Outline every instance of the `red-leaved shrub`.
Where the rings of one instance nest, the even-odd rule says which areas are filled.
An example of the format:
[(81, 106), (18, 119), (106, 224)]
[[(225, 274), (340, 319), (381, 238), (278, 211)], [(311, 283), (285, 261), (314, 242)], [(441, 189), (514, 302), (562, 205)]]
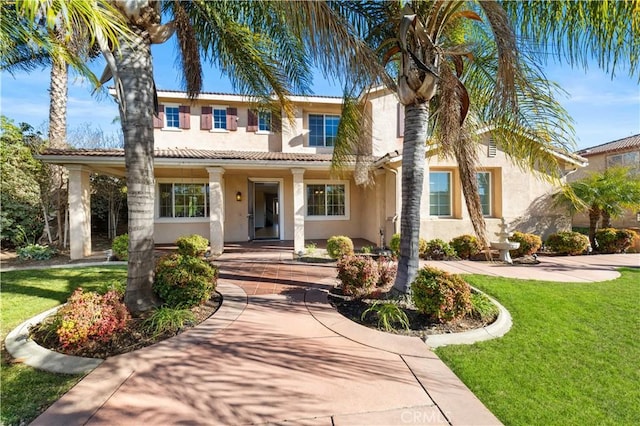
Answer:
[(368, 256), (345, 256), (340, 259), (337, 264), (338, 276), (342, 283), (343, 294), (355, 297), (362, 297), (369, 293), (372, 288), (378, 283), (380, 276), (377, 262)]
[(66, 305), (59, 309), (56, 314), (59, 327), (56, 332), (63, 347), (72, 349), (78, 347), (91, 340), (100, 341), (108, 341), (115, 332), (124, 329), (131, 317), (126, 307), (116, 291), (109, 291), (103, 295), (93, 292), (83, 292), (82, 288), (77, 288), (69, 298)]

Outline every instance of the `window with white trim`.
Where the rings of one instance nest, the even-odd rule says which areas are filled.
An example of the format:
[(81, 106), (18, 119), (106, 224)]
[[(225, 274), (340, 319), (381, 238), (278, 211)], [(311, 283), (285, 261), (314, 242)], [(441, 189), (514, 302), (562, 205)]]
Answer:
[(340, 118), (338, 115), (318, 114), (309, 114), (309, 146), (316, 147), (334, 147)]
[(430, 216), (452, 216), (452, 201), (451, 172), (441, 171), (429, 173), (429, 179), (430, 191), (429, 195), (430, 205)]
[(347, 187), (345, 183), (308, 183), (306, 186), (306, 196), (307, 216), (312, 217), (347, 217)]
[(212, 107), (213, 125), (213, 129), (223, 130), (227, 130), (227, 111), (226, 107), (216, 107)]
[(491, 172), (478, 172), (477, 175), (478, 190), (482, 211), (483, 216), (491, 216)]
[(180, 115), (179, 106), (175, 106), (165, 105), (164, 111), (165, 115), (165, 128), (171, 128), (180, 129)]
[(159, 217), (164, 218), (184, 218), (205, 217), (209, 217), (209, 185), (202, 183), (159, 183)]
[(271, 130), (271, 112), (267, 111), (260, 111), (258, 114), (258, 131), (265, 132), (270, 132)]

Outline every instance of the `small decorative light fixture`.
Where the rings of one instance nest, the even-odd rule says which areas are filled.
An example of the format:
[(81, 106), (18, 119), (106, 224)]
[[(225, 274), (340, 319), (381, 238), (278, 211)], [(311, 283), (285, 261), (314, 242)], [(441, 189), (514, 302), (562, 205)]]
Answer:
[(236, 194), (236, 201), (240, 202), (241, 200), (242, 202), (242, 194), (239, 190)]

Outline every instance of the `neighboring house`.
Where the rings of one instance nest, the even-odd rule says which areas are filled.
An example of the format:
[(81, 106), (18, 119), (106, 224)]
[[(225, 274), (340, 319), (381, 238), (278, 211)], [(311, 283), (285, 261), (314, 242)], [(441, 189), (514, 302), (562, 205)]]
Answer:
[[(295, 123), (254, 109), (248, 98), (233, 94), (203, 93), (192, 103), (183, 92), (159, 90), (159, 113), (155, 121), (155, 174), (156, 180), (155, 243), (173, 243), (179, 236), (195, 233), (208, 237), (213, 253), (221, 253), (225, 243), (261, 239), (293, 240), (296, 253), (304, 250), (306, 240), (342, 235), (366, 239), (377, 244), (388, 241), (398, 231), (401, 208), (401, 155), (403, 136), (403, 110), (393, 94), (379, 88), (368, 97), (368, 109), (372, 116), (370, 135), (370, 159), (374, 167), (373, 184), (365, 187), (356, 185), (353, 178), (354, 164), (348, 164), (342, 178), (332, 178), (329, 173), (334, 142), (341, 110), (341, 98), (292, 96), (291, 100), (295, 106)], [(537, 172), (526, 172), (511, 163), (486, 133), (480, 146), (480, 167), (478, 176), (489, 236), (493, 238), (502, 217), (520, 230), (544, 235), (571, 226), (567, 215), (550, 210), (549, 196), (554, 186), (536, 177)], [(47, 162), (65, 165), (69, 171), (71, 258), (78, 258), (90, 254), (90, 172), (126, 176), (123, 150), (49, 150), (41, 157)], [(431, 157), (427, 159), (420, 233), (425, 238), (449, 239), (473, 231), (464, 203), (456, 162)], [(586, 164), (579, 156), (557, 154), (563, 171), (571, 171)]]
[[(567, 181), (572, 182), (585, 177), (590, 173), (597, 172), (604, 172), (608, 167), (621, 166), (630, 168), (632, 172), (640, 174), (640, 134), (639, 134), (581, 150), (576, 154), (588, 159), (588, 166), (569, 176)], [(636, 228), (640, 227), (640, 211), (626, 210), (623, 216), (612, 220), (612, 226), (619, 228)], [(589, 220), (587, 214), (578, 214), (574, 216), (572, 223), (576, 227), (589, 227)]]

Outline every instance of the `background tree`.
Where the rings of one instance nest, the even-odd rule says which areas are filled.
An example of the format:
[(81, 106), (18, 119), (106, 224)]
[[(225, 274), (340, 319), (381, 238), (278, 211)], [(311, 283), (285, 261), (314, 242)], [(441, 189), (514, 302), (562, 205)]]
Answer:
[(601, 172), (595, 172), (582, 179), (564, 185), (554, 196), (556, 204), (566, 207), (572, 215), (576, 213), (583, 212), (589, 216), (589, 239), (592, 247), (595, 251), (598, 246), (595, 236), (598, 229), (598, 222), (602, 219), (602, 228), (611, 228), (611, 218), (616, 218), (624, 214), (625, 209), (640, 209), (640, 175), (631, 172), (628, 168), (613, 167)]
[(42, 136), (26, 123), (15, 124), (4, 116), (0, 116), (0, 160), (2, 165), (1, 170), (0, 193), (0, 241), (3, 247), (20, 247), (29, 243), (34, 243), (42, 233), (43, 227), (43, 219), (41, 207), (40, 188), (46, 184), (47, 174), (42, 172), (42, 164), (34, 158), (34, 154), (44, 143)]

